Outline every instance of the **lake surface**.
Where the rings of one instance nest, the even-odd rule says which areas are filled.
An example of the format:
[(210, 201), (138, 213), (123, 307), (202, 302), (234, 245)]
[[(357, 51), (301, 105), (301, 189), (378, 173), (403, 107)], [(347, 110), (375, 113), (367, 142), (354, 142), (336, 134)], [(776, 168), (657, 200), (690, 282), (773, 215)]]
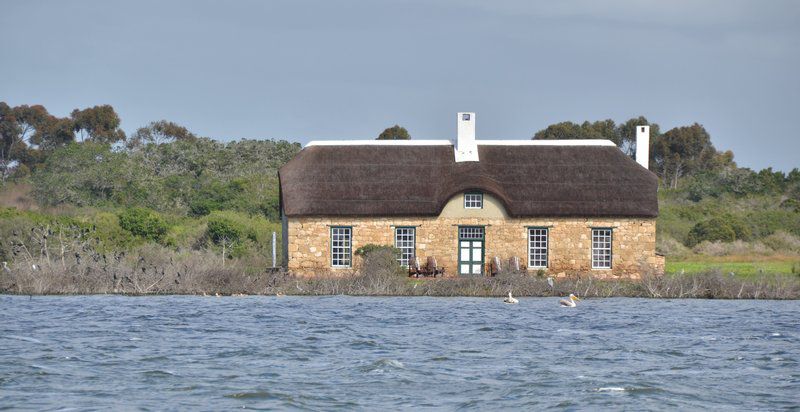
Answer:
[(236, 408), (345, 410), (546, 408), (567, 409), (780, 409), (800, 407), (800, 301), (744, 301), (609, 299), (584, 300), (578, 308), (558, 308), (557, 298), (522, 298), (519, 305), (503, 305), (500, 299), (466, 298), (279, 297), (122, 297), (118, 296), (34, 297), (0, 296), (0, 409), (68, 410), (73, 409), (172, 409), (215, 410)]

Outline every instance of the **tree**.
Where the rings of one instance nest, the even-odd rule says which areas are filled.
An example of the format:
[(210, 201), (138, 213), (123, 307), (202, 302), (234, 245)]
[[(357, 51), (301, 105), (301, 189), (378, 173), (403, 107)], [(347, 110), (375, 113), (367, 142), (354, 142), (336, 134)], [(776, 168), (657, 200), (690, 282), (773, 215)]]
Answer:
[(89, 140), (100, 143), (113, 143), (125, 140), (125, 133), (119, 127), (121, 122), (119, 117), (111, 105), (102, 105), (80, 110), (76, 109), (72, 111), (71, 116), (73, 123), (73, 130), (80, 135), (82, 141)]
[(0, 102), (0, 177), (4, 183), (10, 174), (13, 163), (15, 159), (12, 157), (11, 153), (14, 148), (20, 141), (21, 130), (15, 116), (12, 108), (4, 102)]
[(569, 121), (551, 125), (535, 134), (532, 139), (537, 140), (555, 140), (578, 139), (607, 139), (619, 145), (619, 138), (614, 121), (610, 119), (593, 122), (586, 121), (580, 125)]
[[(645, 125), (650, 126), (650, 141), (651, 145), (660, 135), (660, 126), (656, 123), (649, 122), (647, 118), (643, 116), (638, 116), (618, 125), (617, 128), (617, 133), (619, 137), (619, 141), (618, 145), (622, 151), (634, 158), (636, 151), (636, 127)], [(652, 150), (650, 150), (651, 158), (652, 156)]]
[(409, 133), (405, 128), (398, 125), (395, 125), (386, 129), (378, 136), (377, 140), (407, 140), (411, 138)]
[(654, 169), (665, 182), (669, 182), (669, 187), (677, 188), (680, 177), (704, 170), (708, 170), (714, 167), (714, 159), (719, 155), (710, 140), (710, 136), (701, 124), (696, 123), (690, 126), (673, 128), (655, 139), (652, 145), (653, 151)]
[(146, 127), (140, 127), (128, 141), (128, 148), (134, 148), (149, 144), (160, 144), (169, 143), (175, 141), (180, 141), (195, 140), (197, 137), (186, 128), (175, 123), (164, 120), (149, 123)]
[(118, 215), (119, 224), (121, 228), (136, 236), (157, 242), (161, 241), (167, 233), (168, 226), (164, 220), (157, 212), (147, 209), (139, 207), (133, 207), (125, 210)]

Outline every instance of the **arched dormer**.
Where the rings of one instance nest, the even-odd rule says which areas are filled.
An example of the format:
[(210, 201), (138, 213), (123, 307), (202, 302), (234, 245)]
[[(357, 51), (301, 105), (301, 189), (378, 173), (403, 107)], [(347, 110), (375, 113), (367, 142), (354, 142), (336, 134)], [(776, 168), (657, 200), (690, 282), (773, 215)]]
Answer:
[[(479, 190), (466, 190), (451, 197), (446, 201), (439, 215), (440, 217), (453, 218), (489, 218), (504, 219), (509, 216), (504, 205), (500, 198), (488, 192)], [(476, 195), (480, 195), (480, 207), (476, 207), (478, 198)]]

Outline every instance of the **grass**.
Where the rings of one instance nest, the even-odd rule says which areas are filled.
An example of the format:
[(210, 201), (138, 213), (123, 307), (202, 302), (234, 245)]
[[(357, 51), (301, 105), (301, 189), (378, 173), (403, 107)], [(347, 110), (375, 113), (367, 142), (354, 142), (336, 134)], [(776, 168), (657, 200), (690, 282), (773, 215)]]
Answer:
[(757, 259), (750, 259), (738, 261), (725, 257), (725, 259), (716, 259), (712, 257), (698, 256), (693, 259), (682, 261), (671, 261), (667, 258), (666, 267), (667, 274), (696, 274), (717, 271), (727, 274), (731, 272), (738, 276), (749, 277), (765, 274), (796, 274), (800, 273), (800, 262), (797, 258), (789, 259), (774, 258), (769, 260)]

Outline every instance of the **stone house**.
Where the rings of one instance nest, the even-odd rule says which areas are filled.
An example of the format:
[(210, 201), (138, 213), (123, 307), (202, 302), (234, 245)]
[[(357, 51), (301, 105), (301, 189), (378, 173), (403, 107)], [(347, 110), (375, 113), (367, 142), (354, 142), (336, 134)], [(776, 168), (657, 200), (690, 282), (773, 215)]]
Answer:
[(657, 177), (648, 170), (649, 127), (637, 127), (637, 158), (636, 162), (607, 140), (565, 140), (541, 141), (475, 140), (475, 113), (458, 113), (457, 140), (359, 141), (311, 141), (279, 171), (284, 261), (290, 272), (302, 276), (351, 272), (359, 266), (354, 251), (365, 244), (392, 245), (401, 250), (397, 260), (405, 266), (415, 255), (422, 260), (433, 255), (449, 276), (485, 276), (489, 260), (498, 257), (503, 263), (516, 256), (524, 269), (533, 272), (544, 270), (554, 276), (591, 275), (600, 278), (639, 277), (643, 270), (663, 272), (664, 258), (656, 255)]

